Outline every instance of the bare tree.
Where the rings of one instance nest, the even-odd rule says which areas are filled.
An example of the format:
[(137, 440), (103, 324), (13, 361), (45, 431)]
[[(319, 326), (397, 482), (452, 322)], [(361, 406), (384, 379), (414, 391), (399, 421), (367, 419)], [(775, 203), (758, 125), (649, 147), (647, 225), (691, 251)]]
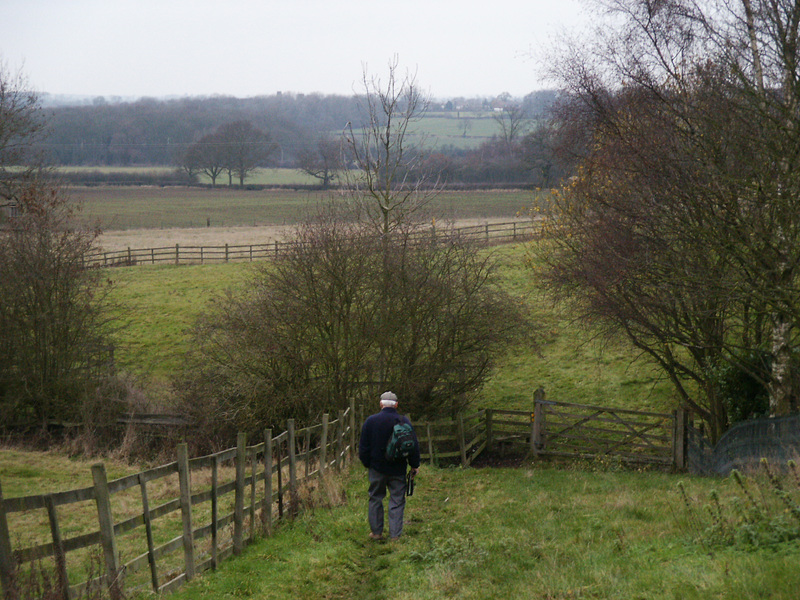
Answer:
[[(643, 0), (617, 0), (609, 4), (616, 20), (595, 46), (575, 45), (560, 63), (569, 96), (559, 113), (568, 151), (576, 160), (576, 176), (557, 199), (556, 242), (549, 275), (561, 291), (573, 290), (592, 314), (621, 330), (664, 368), (684, 401), (707, 419), (716, 437), (727, 427), (727, 415), (716, 394), (711, 373), (722, 361), (741, 367), (758, 351), (768, 353), (756, 374), (770, 389), (771, 414), (784, 414), (796, 406), (791, 348), (797, 345), (800, 302), (795, 288), (800, 266), (800, 136), (797, 125), (800, 97), (797, 36), (800, 8), (763, 1), (697, 4), (690, 1), (652, 4)], [(689, 377), (702, 392), (697, 396), (685, 383)]]
[(45, 126), (37, 94), (31, 90), (28, 81), (21, 71), (11, 72), (6, 63), (0, 60), (0, 200), (3, 204), (16, 198), (21, 185), (37, 176), (42, 167), (40, 157), (36, 155), (35, 146), (43, 134)]
[(16, 189), (19, 212), (4, 230), (0, 230), (0, 356), (0, 404), (3, 416), (3, 428), (18, 430), (46, 428), (49, 420), (79, 422), (93, 420), (92, 415), (82, 410), (94, 398), (102, 380), (114, 374), (113, 345), (110, 335), (113, 322), (107, 304), (108, 281), (101, 272), (85, 268), (84, 256), (93, 248), (96, 232), (81, 230), (72, 219), (72, 207), (60, 191), (47, 184), (33, 183)]
[(458, 129), (461, 131), (462, 137), (466, 137), (468, 131), (472, 130), (473, 126), (472, 118), (464, 117), (460, 117), (458, 120)]
[(365, 120), (360, 126), (349, 123), (343, 135), (347, 152), (345, 156), (353, 168), (345, 170), (345, 184), (356, 204), (358, 212), (386, 233), (405, 223), (428, 204), (438, 191), (439, 181), (435, 174), (421, 172), (423, 154), (421, 144), (411, 141), (412, 127), (425, 115), (429, 101), (419, 88), (415, 75), (407, 73), (403, 76), (398, 72), (398, 61), (396, 57), (389, 64), (388, 78), (385, 83), (378, 76), (370, 76), (365, 67), (362, 78), (364, 95), (360, 97)]
[(243, 186), (246, 178), (257, 168), (265, 165), (270, 155), (275, 152), (276, 146), (272, 143), (268, 134), (254, 127), (250, 121), (236, 121), (220, 126), (215, 133), (216, 141), (220, 146), (225, 160), (225, 167), (228, 171), (230, 176), (238, 178), (239, 185)]
[(301, 171), (321, 181), (323, 189), (328, 189), (336, 179), (341, 168), (341, 141), (322, 135), (312, 147), (303, 148), (298, 154), (297, 162)]
[(203, 136), (188, 147), (182, 161), (182, 168), (188, 173), (200, 172), (204, 174), (210, 178), (212, 187), (216, 187), (216, 180), (225, 170), (227, 159), (224, 147), (217, 135), (212, 132)]
[(527, 322), (516, 303), (496, 285), (494, 258), (440, 229), (436, 236), (420, 229), (415, 219), (437, 188), (418, 171), (421, 158), (407, 135), (426, 104), (412, 77), (398, 79), (394, 61), (386, 85), (364, 73), (366, 121), (363, 127), (348, 126), (344, 136), (353, 168), (346, 170), (346, 182), (353, 204), (332, 203), (317, 218), (298, 229), (292, 251), (258, 273), (245, 296), (228, 295), (201, 323), (196, 335), (196, 359), (187, 366), (188, 380), (181, 383), (187, 407), (213, 423), (248, 424), (259, 418), (272, 422), (291, 414), (311, 419), (325, 408), (339, 407), (369, 386), (394, 389), (404, 397), (406, 408), (421, 416), (456, 412), (466, 406), (491, 371), (494, 357), (513, 339), (527, 332)]
[(229, 175), (229, 184), (232, 185), (234, 177), (238, 178), (240, 187), (244, 185), (245, 180), (258, 166), (264, 166), (276, 148), (266, 133), (256, 128), (248, 121), (236, 121), (221, 126), (212, 133), (206, 134), (188, 147), (181, 161), (181, 166), (190, 176), (196, 172), (201, 172), (210, 178), (214, 187), (219, 176), (227, 171)]
[[(291, 251), (255, 274), (245, 294), (230, 295), (218, 301), (196, 330), (193, 356), (181, 385), (188, 409), (212, 430), (226, 423), (230, 435), (239, 427), (259, 428), (291, 416), (310, 423), (323, 412), (346, 406), (349, 399), (389, 387), (402, 395), (406, 409), (417, 415), (453, 414), (464, 408), (491, 372), (494, 358), (510, 341), (526, 334), (526, 322), (520, 305), (501, 290), (495, 277), (495, 260), (475, 246), (444, 237), (418, 236), (414, 230), (398, 229), (387, 235), (375, 230), (371, 223), (358, 223), (333, 209), (297, 229)], [(388, 297), (384, 288), (386, 268), (391, 274)]]
[(526, 132), (527, 117), (524, 109), (521, 105), (515, 104), (508, 104), (497, 111), (492, 113), (492, 118), (498, 125), (500, 129), (501, 138), (505, 144), (508, 152), (511, 152), (516, 142)]

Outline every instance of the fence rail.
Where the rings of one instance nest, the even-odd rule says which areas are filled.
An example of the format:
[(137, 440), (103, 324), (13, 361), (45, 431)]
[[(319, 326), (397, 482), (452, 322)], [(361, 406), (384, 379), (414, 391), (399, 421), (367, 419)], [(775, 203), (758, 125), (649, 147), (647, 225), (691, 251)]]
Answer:
[(639, 411), (597, 406), (545, 401), (543, 396), (536, 399), (531, 429), (530, 443), (533, 453), (538, 456), (582, 457), (587, 458), (614, 457), (625, 462), (668, 466), (681, 464), (682, 460), (676, 453), (676, 416), (672, 414)]
[(470, 466), (476, 457), (480, 455), (487, 447), (487, 432), (490, 428), (487, 423), (487, 411), (481, 410), (471, 414), (460, 414), (454, 419), (415, 422), (414, 426), (420, 445), (421, 460), (436, 464), (440, 461), (457, 460), (463, 466)]
[[(296, 431), (293, 420), (288, 420), (286, 431), (275, 436), (267, 429), (262, 442), (248, 446), (245, 434), (239, 434), (236, 447), (203, 457), (189, 458), (186, 444), (179, 444), (176, 461), (156, 468), (110, 481), (103, 463), (92, 466), (93, 486), (70, 491), (5, 499), (0, 486), (0, 580), (6, 598), (12, 597), (19, 566), (52, 557), (62, 597), (67, 600), (79, 597), (88, 589), (106, 589), (111, 599), (121, 598), (123, 577), (128, 590), (170, 591), (202, 571), (215, 568), (224, 558), (237, 553), (258, 534), (269, 534), (275, 521), (299, 511), (299, 494), (305, 481), (322, 477), (327, 469), (340, 469), (356, 451), (353, 405), (332, 421), (326, 414), (319, 424)], [(14, 547), (10, 532), (33, 531), (37, 522), (46, 524), (50, 540), (42, 539), (30, 545)], [(102, 575), (90, 577), (81, 565), (93, 551), (102, 556)]]
[(674, 414), (668, 414), (559, 402), (545, 401), (544, 389), (540, 388), (534, 394), (534, 411), (486, 409), (485, 414), (485, 448), (491, 452), (499, 448), (502, 454), (507, 450), (521, 452), (533, 457), (597, 458), (612, 457), (626, 462), (653, 464), (681, 469), (685, 467), (685, 415), (680, 411)]
[[(273, 259), (284, 254), (297, 244), (292, 241), (283, 242), (276, 241), (263, 244), (208, 246), (183, 246), (179, 244), (155, 248), (145, 248), (91, 253), (84, 259), (87, 267), (106, 267), (169, 263), (177, 265), (182, 264), (201, 264), (219, 262), (250, 261)], [(518, 241), (532, 237), (541, 231), (541, 226), (538, 222), (528, 221), (513, 221), (456, 228), (452, 231), (461, 238), (482, 243), (502, 243)], [(422, 235), (436, 234), (436, 230), (432, 229)]]

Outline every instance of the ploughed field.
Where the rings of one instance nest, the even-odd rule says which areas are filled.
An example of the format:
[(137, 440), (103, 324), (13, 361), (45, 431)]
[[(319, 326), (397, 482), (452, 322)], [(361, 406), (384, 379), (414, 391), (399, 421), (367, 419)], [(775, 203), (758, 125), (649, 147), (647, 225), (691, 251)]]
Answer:
[[(79, 217), (84, 223), (99, 226), (103, 233), (100, 242), (104, 250), (169, 246), (177, 243), (186, 245), (253, 244), (267, 243), (283, 236), (293, 226), (312, 216), (327, 203), (347, 201), (337, 192), (310, 191), (286, 189), (243, 189), (193, 187), (117, 186), (71, 187), (70, 196), (83, 207)], [(543, 200), (541, 193), (518, 190), (482, 190), (461, 192), (441, 192), (430, 204), (426, 221), (437, 220), (467, 225), (525, 219), (529, 209)]]

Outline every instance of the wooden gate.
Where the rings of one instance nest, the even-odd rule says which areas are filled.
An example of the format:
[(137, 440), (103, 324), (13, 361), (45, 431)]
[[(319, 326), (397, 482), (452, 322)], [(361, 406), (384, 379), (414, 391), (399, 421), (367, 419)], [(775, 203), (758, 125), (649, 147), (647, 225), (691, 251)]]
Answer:
[(590, 458), (613, 457), (629, 463), (655, 464), (669, 466), (675, 463), (674, 449), (675, 415), (669, 414), (548, 401), (536, 399), (533, 419), (531, 447), (535, 455), (577, 458)]

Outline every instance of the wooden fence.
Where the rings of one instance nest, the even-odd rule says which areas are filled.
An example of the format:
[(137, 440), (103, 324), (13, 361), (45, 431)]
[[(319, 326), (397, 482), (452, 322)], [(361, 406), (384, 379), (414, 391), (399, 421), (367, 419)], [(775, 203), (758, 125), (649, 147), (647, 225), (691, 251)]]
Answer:
[[(295, 431), (294, 420), (287, 421), (287, 430), (276, 436), (266, 429), (263, 441), (251, 446), (240, 433), (236, 447), (203, 457), (189, 458), (186, 443), (178, 446), (176, 461), (151, 470), (109, 481), (104, 463), (92, 466), (93, 485), (82, 489), (26, 497), (4, 498), (0, 486), (0, 578), (6, 599), (12, 597), (20, 567), (30, 562), (32, 568), (43, 559), (53, 558), (62, 599), (75, 599), (88, 590), (104, 589), (113, 600), (122, 596), (122, 589), (161, 592), (172, 590), (202, 571), (215, 568), (222, 559), (240, 552), (256, 535), (269, 534), (275, 521), (298, 512), (302, 490), (331, 468), (341, 468), (355, 453), (356, 435), (353, 405), (332, 421), (327, 414), (318, 425)], [(10, 532), (33, 539), (38, 531), (50, 532), (30, 545), (15, 544)], [(86, 563), (99, 565), (93, 573)]]
[[(241, 434), (236, 447), (203, 457), (189, 459), (185, 443), (179, 446), (176, 462), (108, 482), (104, 464), (92, 467), (93, 485), (87, 488), (35, 496), (4, 498), (0, 487), (0, 580), (8, 598), (19, 566), (52, 557), (63, 588), (63, 600), (73, 599), (92, 586), (107, 587), (112, 598), (119, 596), (123, 576), (126, 588), (167, 592), (240, 550), (258, 534), (269, 534), (275, 521), (298, 512), (303, 486), (331, 468), (340, 468), (356, 454), (357, 437), (354, 402), (333, 421), (325, 414), (320, 424), (297, 431), (289, 419), (286, 431), (276, 436), (266, 429), (263, 442), (250, 446)], [(468, 467), (480, 454), (515, 447), (529, 456), (583, 458), (615, 457), (626, 462), (685, 467), (686, 416), (546, 401), (541, 387), (535, 395), (533, 411), (487, 409), (449, 419), (414, 422), (423, 459), (432, 463), (455, 462)], [(78, 564), (91, 548), (101, 552), (102, 575), (90, 578)], [(48, 531), (47, 538), (31, 545), (14, 547), (10, 531), (25, 532)], [(38, 528), (31, 513), (40, 514)]]
[(675, 443), (682, 435), (676, 432), (678, 421), (675, 414), (670, 414), (557, 402), (548, 402), (541, 397), (536, 399), (529, 442), (533, 456), (549, 456), (575, 458), (612, 458), (628, 463), (683, 467), (685, 460), (681, 450), (682, 442)]
[(508, 449), (522, 451), (532, 457), (553, 457), (598, 459), (611, 458), (627, 463), (656, 465), (681, 469), (686, 468), (686, 414), (683, 410), (670, 414), (550, 401), (545, 400), (542, 388), (535, 393), (534, 412), (514, 410), (486, 410), (486, 446), (491, 452), (498, 448), (502, 452)]
[(420, 445), (421, 460), (437, 464), (441, 461), (457, 461), (463, 466), (470, 466), (476, 457), (486, 450), (488, 442), (487, 433), (491, 428), (486, 416), (491, 417), (491, 412), (483, 410), (474, 413), (465, 415), (461, 414), (454, 419), (415, 422), (414, 426)]
[[(253, 261), (275, 258), (289, 251), (297, 243), (292, 241), (284, 242), (275, 241), (264, 244), (209, 246), (182, 246), (178, 244), (156, 248), (132, 249), (91, 253), (86, 258), (86, 266), (95, 267), (127, 266), (164, 263), (175, 264), (201, 264), (218, 262)], [(532, 237), (541, 231), (541, 223), (530, 221), (514, 221), (457, 228), (453, 231), (459, 236), (475, 242), (486, 243), (502, 243), (518, 241)]]

